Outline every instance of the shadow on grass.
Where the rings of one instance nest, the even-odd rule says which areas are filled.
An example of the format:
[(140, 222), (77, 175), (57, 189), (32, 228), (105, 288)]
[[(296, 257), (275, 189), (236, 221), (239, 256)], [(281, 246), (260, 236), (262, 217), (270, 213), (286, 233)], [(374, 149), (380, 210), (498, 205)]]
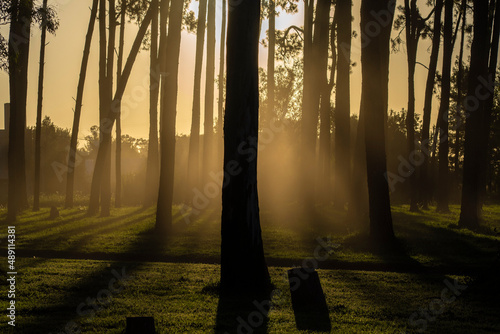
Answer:
[(249, 294), (232, 294), (228, 292), (221, 292), (219, 284), (205, 289), (205, 293), (209, 292), (213, 294), (215, 293), (219, 294), (219, 300), (217, 310), (215, 329), (215, 334), (251, 333), (264, 334), (268, 332), (268, 315), (271, 304), (271, 294), (267, 293), (259, 296), (253, 296)]

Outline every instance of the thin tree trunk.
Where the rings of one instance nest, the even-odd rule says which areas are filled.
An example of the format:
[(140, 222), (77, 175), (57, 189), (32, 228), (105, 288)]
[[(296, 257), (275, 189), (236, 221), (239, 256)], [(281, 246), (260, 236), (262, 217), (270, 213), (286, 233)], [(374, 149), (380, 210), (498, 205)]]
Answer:
[[(116, 136), (115, 169), (115, 207), (121, 207), (121, 142), (122, 144), (121, 137), (121, 103), (116, 107), (118, 108), (117, 112), (118, 114), (116, 118)], [(116, 81), (119, 81), (121, 77), (122, 67), (124, 51), (124, 40), (125, 32), (126, 16), (127, 0), (122, 0), (121, 6), (120, 19), (119, 52), (118, 50)]]
[(67, 177), (66, 192), (65, 207), (69, 208), (73, 206), (74, 187), (74, 173), (76, 166), (77, 146), (80, 121), (82, 107), (84, 88), (90, 51), (91, 44), (97, 13), (99, 0), (93, 0), (93, 3), (86, 37), (81, 66), (75, 107), (72, 131), (68, 159), (68, 166)]
[[(222, 242), (221, 247), (221, 286), (226, 290), (235, 290), (239, 292), (264, 292), (269, 287), (270, 279), (264, 256), (260, 225), (257, 183), (257, 140), (249, 140), (249, 138), (258, 138), (258, 118), (259, 102), (258, 79), (258, 60), (260, 1), (244, 1), (229, 12), (227, 67), (227, 84), (226, 109), (224, 127), (224, 184), (228, 185), (223, 187), (222, 194), (223, 203), (221, 229)], [(242, 154), (239, 148), (241, 143), (247, 143), (246, 147), (252, 152), (250, 160), (248, 154)], [(238, 170), (235, 174), (235, 162)]]
[[(117, 107), (122, 99), (124, 91), (129, 79), (131, 71), (142, 43), (144, 37), (150, 24), (153, 15), (151, 6), (150, 7), (142, 22), (133, 44), (122, 73), (120, 80), (117, 84), (115, 95), (109, 109), (107, 109), (103, 116), (104, 122), (100, 124), (105, 126), (105, 130), (110, 134), (119, 110)], [(99, 206), (100, 183), (103, 175), (103, 169), (107, 155), (109, 156), (111, 152), (111, 142), (100, 141), (95, 164), (92, 180), (88, 214), (92, 215), (98, 212)]]
[(442, 77), (441, 96), (441, 101), (438, 118), (439, 130), (439, 150), (438, 154), (439, 160), (439, 167), (438, 174), (439, 176), (437, 194), (437, 211), (442, 212), (449, 212), (448, 201), (449, 201), (448, 186), (449, 169), (448, 164), (449, 153), (448, 120), (450, 100), (450, 87), (451, 70), (453, 50), (453, 0), (445, 0), (445, 6), (444, 45)]
[(9, 36), (9, 78), (10, 110), (9, 133), (8, 164), (8, 209), (7, 220), (11, 221), (15, 220), (18, 212), (27, 207), (28, 203), (27, 199), (26, 182), (25, 147), (26, 108), (28, 75), (29, 47), (30, 41), (30, 24), (25, 24), (25, 22), (31, 22), (31, 18), (33, 6), (33, 0), (28, 0), (24, 1), (12, 0), (11, 5), (11, 20)]
[(219, 77), (218, 119), (217, 126), (217, 148), (218, 152), (217, 159), (217, 165), (216, 167), (219, 171), (221, 168), (220, 164), (223, 162), (223, 129), (224, 101), (225, 79), (225, 54), (226, 32), (226, 0), (222, 0), (222, 18), (221, 29), (220, 52)]
[[(106, 85), (105, 90), (106, 98), (105, 96), (107, 110), (111, 106), (113, 91), (114, 62), (115, 50), (116, 23), (115, 16), (115, 0), (109, 0), (109, 13), (108, 44), (106, 68)], [(111, 197), (111, 149), (108, 155), (107, 154), (103, 172), (103, 177), (101, 185), (101, 216), (105, 217), (110, 215)], [(106, 128), (101, 131), (103, 141), (108, 141), (110, 146), (112, 141), (112, 127)], [(119, 112), (121, 108), (117, 107), (117, 112)]]
[(463, 61), (465, 38), (465, 30), (467, 21), (466, 16), (467, 4), (467, 0), (463, 0), (461, 9), (463, 18), (462, 20), (461, 35), (460, 47), (458, 63), (457, 84), (456, 110), (455, 141), (454, 169), (455, 179), (458, 183), (459, 169), (460, 143), (461, 117), (463, 109), (462, 101), (463, 99), (463, 95), (462, 88), (464, 72)]
[(151, 29), (150, 64), (150, 117), (149, 134), (148, 151), (146, 175), (145, 199), (144, 204), (146, 206), (151, 206), (156, 201), (159, 173), (158, 140), (158, 106), (160, 83), (160, 73), (158, 47), (158, 30), (159, 26), (158, 15), (158, 8), (159, 4), (158, 0), (153, 0), (151, 4), (155, 11), (153, 17)]
[(38, 93), (37, 111), (35, 143), (35, 165), (34, 188), (34, 198), (33, 211), (38, 211), (40, 207), (39, 199), (40, 197), (40, 173), (41, 151), (41, 131), (42, 115), (43, 93), (44, 72), (45, 58), (46, 35), (47, 31), (47, 0), (43, 0), (42, 27), (41, 38), (40, 57), (39, 70)]
[(479, 227), (479, 217), (480, 175), (482, 162), (482, 144), (481, 133), (484, 129), (486, 101), (477, 98), (476, 93), (479, 87), (483, 86), (483, 79), (487, 82), (488, 70), (489, 48), (490, 37), (488, 23), (488, 6), (486, 1), (478, 0), (474, 0), (474, 35), (471, 50), (470, 72), (468, 78), (468, 98), (472, 99), (476, 97), (478, 103), (466, 103), (465, 108), (469, 115), (466, 121), (465, 132), (464, 159), (463, 182), (460, 219), (459, 226), (473, 229)]
[(326, 203), (329, 203), (331, 199), (331, 174), (330, 170), (331, 166), (330, 162), (331, 148), (331, 94), (335, 81), (335, 74), (337, 66), (336, 33), (337, 11), (335, 11), (334, 18), (331, 26), (330, 41), (330, 47), (332, 51), (332, 62), (330, 70), (330, 77), (329, 81), (325, 82), (321, 96), (320, 116), (319, 165), (320, 171), (319, 176), (322, 186), (322, 197)]
[(200, 170), (199, 166), (200, 148), (200, 126), (201, 82), (203, 55), (205, 36), (206, 18), (207, 0), (199, 0), (199, 13), (197, 25), (197, 32), (195, 64), (193, 99), (192, 115), (191, 132), (189, 146), (188, 167), (189, 195), (193, 197), (192, 189), (199, 186), (200, 180)]
[(338, 14), (338, 42), (339, 48), (336, 92), (335, 119), (335, 192), (334, 204), (342, 210), (347, 201), (350, 169), (350, 75), (351, 53), (352, 21), (352, 5), (350, 0), (338, 0), (336, 7)]
[(215, 63), (215, 32), (215, 19), (216, 5), (215, 0), (208, 0), (207, 33), (207, 58), (205, 94), (204, 134), (203, 147), (203, 155), (202, 182), (207, 182), (209, 173), (213, 167), (213, 157), (214, 147), (213, 136), (214, 98)]
[[(369, 196), (370, 233), (372, 237), (380, 241), (392, 241), (394, 237), (388, 185), (386, 177), (387, 171), (384, 127), (387, 110), (389, 50), (390, 35), (394, 13), (394, 7), (390, 5), (393, 1), (381, 1), (363, 0), (361, 7), (361, 18), (362, 44), (366, 45), (362, 50), (361, 58), (362, 64), (362, 104), (366, 112), (365, 134), (367, 177)], [(381, 33), (368, 41), (367, 33), (371, 23), (375, 19), (372, 13), (377, 13), (388, 8), (389, 24), (381, 29)]]
[(276, 34), (275, 27), (276, 15), (275, 0), (269, 0), (269, 28), (268, 33), (269, 43), (268, 48), (267, 75), (267, 89), (268, 105), (267, 112), (263, 115), (266, 115), (263, 123), (265, 127), (275, 116), (275, 56)]
[(302, 195), (305, 211), (312, 211), (314, 207), (315, 179), (315, 174), (314, 161), (316, 161), (316, 146), (317, 134), (318, 108), (314, 108), (314, 70), (313, 31), (314, 0), (305, 0), (304, 21), (304, 41), (303, 60), (304, 64), (303, 85), (302, 117), (301, 150), (301, 169), (302, 187), (299, 191)]
[(423, 157), (424, 159), (421, 168), (420, 195), (422, 203), (424, 209), (428, 209), (428, 205), (430, 200), (430, 182), (429, 177), (430, 173), (430, 156), (425, 152), (429, 152), (430, 147), (429, 143), (430, 139), (429, 133), (432, 108), (432, 102), (438, 61), (441, 38), (441, 19), (444, 0), (436, 0), (433, 30), (432, 49), (430, 59), (425, 91), (425, 97), (423, 113), (423, 118), (421, 148), (424, 153)]
[[(406, 121), (408, 155), (412, 154), (415, 150), (415, 132), (414, 128), (415, 124), (415, 70), (418, 46), (421, 30), (416, 0), (405, 0), (406, 34), (407, 57), (408, 77), (408, 107)], [(417, 184), (417, 176), (415, 172), (410, 175), (410, 211), (413, 212), (418, 211)]]
[[(481, 147), (483, 148), (481, 162), (483, 163), (480, 176), (479, 210), (482, 211), (482, 207), (485, 201), (487, 193), (486, 191), (487, 179), (488, 156), (490, 152), (490, 147), (489, 143), (491, 132), (490, 126), (494, 104), (494, 95), (492, 91), (486, 100), (485, 111), (485, 116), (484, 127), (482, 133), (482, 142)], [(489, 89), (493, 90), (497, 82), (497, 70), (499, 46), (500, 30), (500, 1), (496, 0), (496, 7), (493, 21), (491, 24), (492, 37), (491, 42), (489, 62), (489, 75), (491, 78), (493, 84)]]
[(175, 129), (178, 87), (178, 66), (180, 50), (182, 17), (183, 9), (183, 0), (172, 0), (171, 11), (169, 18), (167, 45), (169, 51), (166, 55), (166, 72), (168, 76), (162, 76), (162, 88), (164, 97), (160, 111), (163, 115), (161, 134), (160, 138), (161, 142), (161, 163), (159, 185), (159, 191), (156, 218), (156, 229), (163, 232), (169, 231), (172, 226), (172, 211), (173, 197), (174, 175), (175, 149)]

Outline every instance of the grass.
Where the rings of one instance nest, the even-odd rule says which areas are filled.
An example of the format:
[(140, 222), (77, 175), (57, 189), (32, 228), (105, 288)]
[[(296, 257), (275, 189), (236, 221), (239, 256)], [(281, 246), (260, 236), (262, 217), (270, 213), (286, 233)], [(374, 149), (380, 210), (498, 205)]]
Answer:
[[(154, 316), (158, 333), (197, 333), (224, 332), (215, 330), (219, 321), (234, 313), (220, 307), (218, 295), (210, 292), (219, 275), (218, 265), (201, 264), (141, 263), (82, 260), (65, 260), (21, 259), (18, 264), (22, 274), (18, 276), (18, 306), (17, 331), (25, 333), (59, 333), (69, 324), (75, 323), (83, 333), (123, 333), (126, 316)], [(457, 333), (488, 333), (500, 331), (500, 325), (497, 320), (498, 304), (487, 303), (488, 295), (478, 290), (469, 277), (461, 276), (420, 275), (397, 273), (333, 270), (318, 270), (327, 302), (332, 331), (342, 333), (391, 333), (412, 332), (424, 326), (420, 324), (412, 326), (408, 321), (410, 316), (421, 309), (428, 309), (430, 301), (440, 298), (441, 292), (446, 286), (443, 281), (457, 279), (468, 288), (453, 302), (446, 305), (442, 313), (426, 324), (428, 333), (452, 332)], [(294, 313), (291, 304), (288, 283), (284, 278), (285, 268), (271, 267), (270, 271), (276, 289), (283, 292), (274, 294), (273, 303), (268, 322), (254, 329), (258, 332), (281, 333), (296, 333)], [(94, 299), (106, 302), (107, 294), (99, 292), (108, 289), (109, 281), (113, 278), (112, 269), (122, 273), (122, 267), (130, 277), (123, 290), (113, 294), (110, 303), (96, 302), (96, 306), (104, 306), (92, 316), (88, 300)], [(83, 302), (83, 316), (78, 316), (77, 307)], [(0, 329), (4, 333), (10, 332), (3, 320)], [(3, 294), (1, 298), (2, 307), (6, 305), (6, 298)], [(254, 306), (250, 311), (258, 310)]]
[[(66, 325), (77, 324), (82, 333), (123, 333), (126, 316), (154, 316), (158, 333), (224, 333), (229, 321), (235, 323), (239, 314), (246, 320), (256, 306), (234, 307), (218, 295), (216, 286), (219, 278), (220, 210), (212, 209), (185, 219), (179, 206), (174, 209), (174, 236), (164, 238), (154, 233), (154, 209), (131, 207), (112, 210), (110, 217), (87, 217), (84, 206), (71, 209), (60, 209), (60, 218), (48, 219), (50, 209), (45, 208), (38, 212), (25, 211), (16, 222), (17, 314), (17, 331), (24, 333), (62, 333)], [(304, 218), (290, 205), (278, 214), (265, 210), (261, 212), (265, 252), (275, 288), (283, 293), (274, 295), (272, 308), (267, 321), (252, 330), (256, 333), (298, 333), (291, 303), (288, 283), (284, 276), (288, 267), (301, 265), (304, 258), (312, 258), (318, 243), (316, 239), (330, 237), (332, 243), (337, 244), (327, 260), (319, 262), (319, 275), (326, 298), (332, 331), (343, 333), (411, 333), (426, 327), (426, 332), (487, 333), (500, 332), (500, 325), (497, 320), (500, 306), (491, 296), (498, 296), (500, 291), (494, 279), (498, 278), (500, 239), (495, 229), (500, 229), (500, 206), (486, 206), (482, 231), (473, 232), (456, 228), (459, 207), (452, 205), (450, 214), (438, 214), (433, 211), (409, 213), (407, 205), (393, 207), (394, 229), (399, 241), (399, 247), (387, 250), (371, 243), (364, 229), (345, 224), (345, 215), (329, 207), (319, 207), (316, 216)], [(424, 310), (429, 308), (430, 302), (441, 297), (445, 279), (467, 285), (467, 289), (434, 318), (425, 320)], [(132, 277), (121, 292), (111, 293), (112, 300), (93, 315), (89, 302), (105, 297), (114, 271), (121, 272), (122, 268)], [(0, 232), (0, 254), (6, 254), (5, 231)], [(1, 279), (5, 282), (6, 256), (0, 257)], [(0, 333), (12, 331), (5, 318), (0, 323)], [(0, 307), (5, 310), (9, 301), (3, 292), (0, 296)], [(77, 307), (83, 303), (83, 314), (78, 314)], [(7, 212), (0, 208), (0, 219)]]

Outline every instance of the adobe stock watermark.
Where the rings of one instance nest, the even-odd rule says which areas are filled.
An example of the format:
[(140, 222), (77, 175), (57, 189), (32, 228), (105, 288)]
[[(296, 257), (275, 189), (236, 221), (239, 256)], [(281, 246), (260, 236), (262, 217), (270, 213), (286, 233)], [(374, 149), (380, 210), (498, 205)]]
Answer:
[[(133, 277), (133, 276), (126, 274), (126, 267), (122, 267), (120, 272), (114, 269), (111, 270), (112, 277), (109, 281), (106, 287), (98, 291), (94, 298), (89, 297), (84, 301), (79, 304), (76, 308), (76, 314), (81, 318), (77, 321), (81, 323), (85, 322), (90, 323), (95, 317), (97, 312), (102, 310), (111, 304), (114, 295), (116, 295), (122, 291)], [(80, 334), (82, 331), (80, 324), (76, 321), (71, 320), (65, 324), (64, 329), (55, 334)]]
[[(428, 148), (430, 139), (428, 139), (421, 143), (416, 140), (415, 143), (415, 150), (411, 151), (406, 159), (403, 155), (398, 156), (399, 163), (397, 173), (395, 173), (388, 171), (385, 173), (385, 177), (389, 185), (391, 192), (395, 192), (397, 183), (404, 183), (416, 170), (419, 167), (430, 157), (432, 153)], [(469, 117), (471, 113), (477, 111), (480, 105), (480, 101), (484, 101), (491, 97), (495, 92), (495, 88), (499, 86), (499, 82), (494, 82), (494, 77), (490, 74), (487, 79), (481, 76), (477, 78), (481, 84), (475, 88), (474, 95), (465, 97), (462, 103), (462, 108), (459, 110), (465, 110), (465, 120)], [(451, 129), (455, 132), (463, 123), (460, 117), (456, 116), (456, 123)], [(444, 142), (448, 140), (448, 136), (439, 135), (440, 143)], [(448, 122), (448, 119), (443, 120)]]
[[(276, 289), (271, 292), (270, 298), (262, 301), (254, 300), (252, 303), (256, 309), (248, 314), (247, 320), (238, 315), (237, 320), (238, 326), (236, 329), (236, 334), (251, 334), (258, 328), (263, 325), (273, 305), (273, 299), (275, 304), (279, 304), (285, 301), (287, 294), (279, 289)], [(310, 273), (319, 268), (319, 263), (327, 260), (340, 246), (339, 244), (332, 243), (331, 236), (327, 236), (325, 240), (320, 237), (316, 238), (318, 244), (313, 253), (313, 257), (309, 258), (306, 258), (302, 261), (301, 268), (305, 270), (303, 272), (299, 271), (300, 280), (298, 276), (290, 279), (290, 290), (295, 291), (300, 287), (302, 280), (305, 280), (309, 277)], [(284, 280), (288, 285), (288, 277), (286, 271), (283, 275)]]
[[(187, 225), (191, 223), (193, 217), (198, 215), (209, 206), (212, 200), (221, 195), (222, 189), (228, 185), (232, 178), (240, 174), (243, 170), (237, 160), (231, 160), (224, 165), (224, 170), (209, 173), (210, 180), (200, 189), (196, 187), (192, 189), (193, 197), (191, 202), (193, 207), (183, 204), (180, 206), (180, 212), (183, 217), (184, 221)], [(275, 140), (277, 134), (283, 132), (289, 121), (286, 118), (281, 120), (275, 118), (270, 121), (268, 126), (262, 129), (257, 138), (255, 137), (250, 137), (246, 140), (240, 143), (238, 147), (238, 153), (245, 157), (249, 163), (257, 158), (257, 150), (255, 150), (255, 143), (258, 139), (258, 151), (263, 151), (269, 144)]]
[[(446, 287), (442, 290), (439, 298), (432, 299), (427, 306), (421, 308), (417, 311), (411, 314), (408, 320), (409, 326), (417, 332), (422, 333), (426, 331), (430, 322), (436, 321), (438, 316), (444, 313), (447, 307), (457, 299), (468, 286), (459, 284), (456, 279), (451, 282), (447, 278), (443, 282)], [(406, 332), (402, 332), (401, 334), (406, 334)]]

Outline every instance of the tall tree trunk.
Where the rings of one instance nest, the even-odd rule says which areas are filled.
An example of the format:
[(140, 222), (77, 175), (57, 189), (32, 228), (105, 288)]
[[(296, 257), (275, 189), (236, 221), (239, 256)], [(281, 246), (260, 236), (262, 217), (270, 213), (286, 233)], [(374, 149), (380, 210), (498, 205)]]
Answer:
[(320, 184), (322, 185), (321, 198), (323, 198), (326, 203), (329, 203), (331, 199), (331, 175), (330, 171), (331, 147), (331, 94), (335, 81), (335, 74), (337, 66), (336, 32), (337, 11), (335, 11), (334, 18), (331, 26), (330, 41), (330, 47), (332, 51), (332, 62), (330, 70), (330, 77), (329, 81), (325, 82), (321, 94), (320, 117), (319, 163), (320, 172), (319, 173)]
[[(109, 0), (109, 14), (108, 43), (106, 67), (106, 83), (105, 90), (106, 110), (110, 108), (112, 103), (113, 91), (114, 62), (115, 50), (116, 21), (115, 16), (115, 0)], [(111, 149), (108, 155), (107, 154), (103, 172), (103, 177), (101, 185), (101, 216), (105, 217), (110, 215), (111, 197)], [(102, 137), (102, 141), (108, 141), (110, 146), (112, 141), (112, 126), (108, 129), (105, 125), (101, 131)], [(101, 128), (103, 127), (103, 123), (101, 121)]]
[(439, 51), (441, 40), (441, 29), (442, 23), (441, 19), (444, 0), (437, 0), (435, 7), (433, 30), (432, 48), (425, 90), (422, 131), (421, 148), (424, 153), (423, 157), (424, 159), (421, 167), (420, 198), (424, 209), (428, 209), (428, 205), (430, 200), (430, 185), (431, 183), (429, 178), (430, 172), (430, 157), (428, 154), (430, 147), (430, 137), (429, 137), (433, 95), (438, 61)]
[(28, 203), (27, 199), (26, 184), (25, 149), (26, 107), (27, 94), (29, 50), (30, 38), (30, 25), (25, 22), (31, 23), (33, 4), (33, 0), (12, 0), (11, 5), (11, 20), (9, 36), (9, 81), (10, 103), (9, 138), (8, 159), (8, 213), (7, 217), (8, 221), (15, 220), (18, 212), (27, 207)]
[[(270, 280), (264, 256), (260, 224), (257, 185), (257, 145), (258, 127), (259, 92), (258, 87), (258, 58), (260, 1), (245, 1), (231, 9), (229, 13), (227, 64), (227, 84), (226, 107), (224, 127), (224, 185), (222, 192), (222, 201), (221, 234), (222, 238), (221, 251), (221, 284), (224, 289), (234, 289), (240, 292), (252, 291), (262, 292), (269, 286)], [(241, 152), (240, 144), (244, 144), (250, 155)]]
[(310, 211), (314, 209), (315, 177), (315, 172), (314, 163), (316, 159), (317, 124), (318, 120), (318, 108), (314, 108), (315, 102), (314, 68), (313, 31), (314, 0), (305, 0), (304, 21), (304, 41), (303, 60), (304, 64), (303, 77), (303, 87), (301, 145), (301, 167), (302, 189), (299, 190), (302, 194), (305, 211)]
[[(116, 141), (115, 164), (115, 207), (121, 207), (121, 142), (122, 144), (121, 137), (121, 103), (117, 106), (116, 129)], [(127, 0), (122, 0), (121, 6), (120, 19), (120, 27), (119, 44), (117, 62), (117, 71), (116, 78), (117, 82), (121, 79), (122, 65), (123, 61), (124, 49), (124, 40), (125, 32), (126, 16)]]
[(201, 87), (201, 79), (205, 36), (206, 18), (207, 0), (199, 0), (199, 6), (197, 28), (196, 50), (193, 98), (192, 117), (189, 147), (188, 165), (189, 195), (193, 197), (192, 189), (199, 186), (200, 180), (200, 170), (199, 166), (200, 148), (200, 121)]
[(349, 184), (350, 164), (350, 74), (351, 52), (352, 22), (352, 5), (351, 0), (338, 0), (336, 7), (338, 14), (338, 42), (339, 48), (336, 92), (335, 121), (335, 201), (335, 205), (342, 209), (347, 201), (347, 197)]
[(448, 182), (449, 174), (448, 160), (449, 156), (448, 119), (450, 102), (450, 84), (453, 48), (453, 0), (445, 0), (445, 21), (444, 25), (443, 56), (442, 82), (441, 89), (441, 101), (438, 118), (439, 130), (439, 150), (438, 154), (439, 160), (439, 167), (438, 174), (439, 176), (437, 194), (437, 211), (442, 212), (449, 212), (448, 202), (449, 200)]
[[(481, 211), (487, 194), (486, 192), (487, 176), (488, 156), (490, 152), (490, 148), (489, 141), (491, 133), (490, 125), (492, 116), (492, 112), (494, 105), (494, 94), (490, 94), (486, 100), (485, 111), (485, 116), (484, 127), (482, 133), (482, 142), (481, 147), (483, 148), (481, 162), (483, 163), (480, 176), (480, 186), (479, 210)], [(496, 8), (494, 14), (494, 18), (490, 26), (492, 34), (489, 62), (489, 76), (491, 77), (493, 90), (496, 85), (497, 79), (497, 70), (499, 46), (500, 30), (500, 1), (496, 0)]]
[(168, 76), (162, 76), (162, 88), (164, 96), (160, 111), (163, 115), (161, 133), (160, 137), (161, 143), (161, 163), (159, 185), (159, 191), (156, 218), (156, 229), (163, 232), (169, 231), (172, 226), (172, 210), (174, 178), (175, 142), (175, 129), (178, 87), (178, 66), (180, 50), (182, 17), (183, 9), (183, 0), (172, 0), (171, 11), (169, 17), (168, 28), (167, 47), (169, 52), (166, 55), (166, 65), (165, 69)]
[(488, 5), (486, 1), (478, 0), (474, 0), (474, 35), (471, 50), (470, 70), (468, 78), (468, 96), (465, 102), (465, 109), (469, 115), (466, 121), (465, 132), (464, 159), (463, 182), (460, 219), (459, 226), (467, 228), (477, 228), (479, 225), (479, 218), (480, 174), (483, 162), (482, 160), (483, 154), (481, 151), (487, 148), (482, 147), (483, 143), (481, 136), (485, 126), (486, 106), (487, 102), (477, 96), (478, 90), (482, 94), (494, 87), (484, 87), (484, 82), (488, 82), (488, 66), (490, 37), (488, 23)]
[(267, 87), (268, 107), (265, 113), (266, 117), (262, 117), (264, 122), (261, 122), (266, 126), (275, 116), (275, 56), (276, 34), (275, 28), (276, 24), (276, 8), (275, 0), (269, 0), (269, 27), (268, 34), (269, 42), (268, 49), (267, 72)]
[[(120, 104), (134, 64), (138, 53), (145, 35), (152, 19), (152, 7), (150, 7), (143, 20), (134, 41), (130, 52), (126, 62), (120, 79), (117, 84), (116, 91), (113, 100), (103, 116), (104, 121), (100, 126), (104, 126), (107, 133), (111, 133), (115, 121), (119, 110), (120, 109), (116, 107)], [(100, 185), (103, 175), (103, 169), (106, 162), (106, 158), (111, 154), (111, 141), (100, 141), (95, 164), (91, 185), (91, 189), (88, 213), (91, 215), (97, 213), (99, 206), (99, 201)]]
[(467, 19), (466, 11), (467, 9), (467, 0), (463, 0), (462, 3), (461, 10), (463, 18), (462, 20), (461, 33), (460, 47), (458, 63), (457, 82), (456, 112), (455, 139), (454, 171), (455, 176), (454, 178), (458, 184), (459, 169), (460, 143), (461, 118), (463, 107), (462, 103), (463, 97), (462, 86), (464, 74), (463, 58), (464, 52), (465, 39)]
[(218, 152), (217, 157), (217, 164), (216, 168), (220, 170), (222, 166), (220, 165), (223, 161), (223, 129), (224, 101), (225, 79), (225, 54), (226, 32), (226, 14), (227, 16), (226, 6), (227, 0), (222, 0), (222, 18), (221, 29), (220, 52), (219, 75), (219, 86), (218, 111), (217, 134), (217, 148)]
[[(420, 37), (422, 27), (419, 18), (419, 13), (417, 7), (416, 0), (405, 0), (405, 13), (407, 57), (408, 79), (408, 106), (406, 118), (407, 144), (409, 156), (415, 151), (415, 120), (415, 69), (417, 56), (418, 44)], [(410, 175), (410, 211), (413, 212), (418, 211), (417, 184), (417, 176), (415, 172)]]
[(207, 182), (209, 173), (213, 168), (213, 155), (214, 151), (213, 130), (214, 106), (213, 108), (214, 100), (215, 61), (215, 48), (216, 40), (215, 19), (216, 5), (215, 0), (208, 0), (207, 33), (207, 60), (205, 94), (205, 106), (203, 152), (202, 182)]
[(69, 208), (73, 206), (74, 185), (74, 173), (76, 166), (77, 146), (80, 121), (82, 106), (84, 89), (86, 76), (91, 44), (97, 13), (99, 0), (93, 0), (93, 2), (85, 43), (79, 78), (74, 114), (73, 125), (72, 129), (68, 159), (68, 166), (67, 177), (66, 192), (65, 207)]
[(39, 201), (40, 195), (40, 173), (41, 151), (41, 131), (42, 115), (43, 93), (44, 72), (45, 58), (46, 35), (47, 31), (47, 0), (43, 0), (42, 15), (42, 26), (41, 39), (40, 54), (39, 73), (38, 90), (37, 113), (36, 125), (35, 146), (35, 164), (34, 187), (34, 196), (33, 211), (39, 211), (40, 205)]
[[(103, 129), (104, 129), (105, 116), (109, 108), (109, 104), (107, 101), (107, 87), (106, 64), (106, 51), (107, 47), (106, 24), (106, 0), (100, 0), (99, 9), (99, 78), (99, 137), (100, 145), (110, 146), (110, 143), (105, 142)], [(105, 166), (98, 166), (97, 156), (94, 166), (94, 175), (99, 174), (99, 182), (94, 182), (95, 176), (93, 178), (90, 194), (88, 214), (93, 215), (97, 214), (99, 210), (99, 203), (102, 192), (102, 189), (101, 179), (107, 180), (105, 176), (103, 176)], [(104, 151), (100, 154), (103, 155)]]
[[(366, 159), (367, 169), (367, 177), (369, 196), (370, 235), (380, 241), (391, 241), (394, 237), (388, 185), (386, 177), (387, 172), (386, 163), (385, 135), (384, 131), (387, 108), (389, 48), (391, 30), (394, 13), (395, 1), (387, 0), (383, 1), (363, 0), (361, 6), (361, 20), (362, 42), (365, 46), (362, 50), (361, 58), (362, 66), (362, 103), (366, 115), (365, 130)], [(381, 28), (381, 33), (371, 38), (368, 30), (375, 20), (374, 14), (382, 11), (387, 11), (387, 20), (389, 24)]]
[(152, 0), (151, 5), (154, 10), (151, 29), (150, 64), (150, 117), (149, 132), (148, 151), (146, 175), (145, 200), (143, 205), (147, 207), (152, 205), (156, 200), (159, 174), (158, 139), (158, 105), (160, 85), (160, 72), (158, 48), (158, 31), (159, 25), (158, 14), (159, 0)]

